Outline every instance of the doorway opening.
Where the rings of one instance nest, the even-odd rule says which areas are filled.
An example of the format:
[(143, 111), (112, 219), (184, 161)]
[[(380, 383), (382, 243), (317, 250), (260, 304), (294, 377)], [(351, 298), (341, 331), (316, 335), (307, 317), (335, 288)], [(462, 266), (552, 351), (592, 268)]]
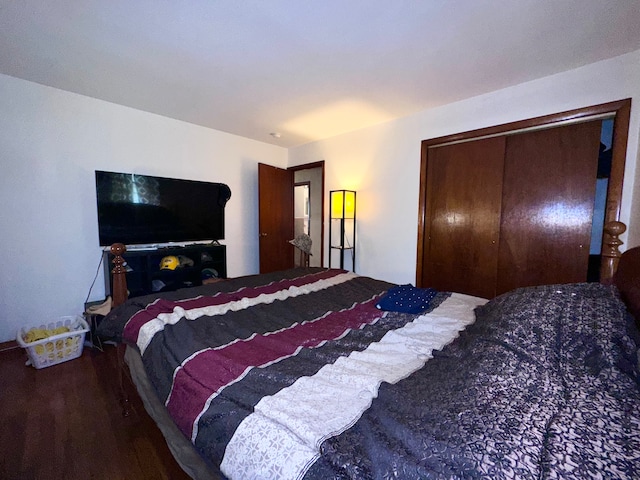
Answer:
[(303, 234), (310, 235), (310, 224), (309, 220), (310, 206), (310, 196), (309, 198), (310, 184), (308, 181), (303, 183), (294, 183), (294, 237)]
[[(312, 242), (309, 260), (309, 267), (321, 267), (323, 263), (323, 252), (324, 184), (324, 162), (316, 163), (292, 167), (294, 178), (294, 236), (304, 233), (310, 236)], [(296, 267), (299, 261), (299, 256), (296, 256)]]

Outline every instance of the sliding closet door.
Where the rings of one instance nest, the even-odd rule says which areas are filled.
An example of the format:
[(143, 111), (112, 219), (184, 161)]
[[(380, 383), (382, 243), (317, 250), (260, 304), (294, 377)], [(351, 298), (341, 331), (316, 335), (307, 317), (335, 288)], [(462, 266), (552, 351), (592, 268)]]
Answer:
[(505, 137), (498, 137), (429, 148), (428, 154), (425, 220), (424, 253), (421, 286), (434, 288), (444, 291), (455, 291), (489, 298), (495, 295), (503, 170), (505, 147)]
[(503, 187), (497, 294), (503, 293), (517, 287), (555, 283), (585, 282), (587, 278), (587, 272), (600, 138), (601, 120), (507, 136)]

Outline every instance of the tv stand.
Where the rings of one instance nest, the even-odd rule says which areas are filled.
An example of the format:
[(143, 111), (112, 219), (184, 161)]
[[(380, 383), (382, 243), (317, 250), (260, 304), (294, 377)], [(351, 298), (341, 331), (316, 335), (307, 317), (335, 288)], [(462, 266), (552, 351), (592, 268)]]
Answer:
[[(155, 293), (202, 285), (203, 275), (203, 270), (210, 269), (206, 273), (210, 275), (212, 271), (218, 274), (217, 278), (223, 279), (227, 277), (226, 260), (226, 245), (193, 244), (184, 246), (166, 246), (155, 248), (135, 249), (127, 250), (123, 256), (126, 263), (126, 277), (129, 294), (129, 298)], [(173, 270), (160, 270), (160, 262), (164, 256), (172, 256), (183, 257), (192, 261), (192, 265), (185, 264)], [(111, 271), (113, 267), (112, 261), (114, 257), (110, 251), (105, 251), (103, 255), (105, 278), (106, 294), (110, 295), (113, 289)]]

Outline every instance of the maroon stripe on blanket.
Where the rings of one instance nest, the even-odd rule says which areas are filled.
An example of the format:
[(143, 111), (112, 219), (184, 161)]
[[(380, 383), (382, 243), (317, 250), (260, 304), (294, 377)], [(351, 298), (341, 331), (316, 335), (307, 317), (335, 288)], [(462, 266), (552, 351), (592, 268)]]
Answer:
[(161, 314), (171, 314), (177, 306), (186, 310), (213, 306), (218, 306), (239, 301), (245, 298), (255, 298), (262, 294), (272, 294), (293, 287), (299, 287), (313, 283), (320, 280), (331, 278), (344, 273), (345, 270), (331, 269), (317, 273), (306, 275), (292, 279), (285, 279), (262, 286), (251, 288), (242, 288), (233, 292), (220, 292), (212, 296), (201, 296), (185, 300), (173, 301), (158, 299), (132, 316), (125, 326), (123, 333), (123, 337), (127, 342), (136, 343), (141, 328), (147, 323), (155, 319)]
[(173, 386), (167, 405), (168, 411), (180, 429), (190, 439), (194, 423), (205, 407), (207, 400), (226, 386), (240, 379), (247, 370), (253, 367), (265, 366), (296, 354), (300, 348), (314, 348), (327, 341), (339, 338), (351, 330), (358, 329), (368, 324), (375, 323), (384, 313), (375, 307), (379, 295), (368, 301), (357, 305), (350, 309), (334, 312), (307, 323), (296, 324), (289, 328), (274, 333), (259, 335), (232, 343), (217, 349), (210, 349), (200, 352), (176, 370)]

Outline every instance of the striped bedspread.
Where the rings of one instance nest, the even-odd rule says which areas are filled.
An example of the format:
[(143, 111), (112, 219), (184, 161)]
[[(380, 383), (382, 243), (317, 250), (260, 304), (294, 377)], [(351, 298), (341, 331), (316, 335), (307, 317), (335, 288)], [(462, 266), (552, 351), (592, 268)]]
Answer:
[[(570, 357), (591, 352), (590, 361), (599, 361), (599, 376), (613, 360), (583, 332), (576, 354), (559, 333), (559, 318), (568, 336), (576, 331), (569, 323), (576, 298), (582, 299), (580, 314), (611, 315), (624, 341), (624, 314), (611, 287), (567, 286), (561, 295), (535, 289), (533, 294), (518, 295), (510, 317), (501, 299), (479, 308), (479, 322), (473, 311), (487, 301), (460, 294), (438, 293), (425, 313), (414, 315), (381, 311), (375, 305), (392, 285), (340, 270), (306, 269), (265, 276), (255, 276), (133, 301), (108, 317), (104, 329), (139, 349), (151, 383), (178, 427), (210, 465), (220, 469), (226, 477), (239, 479), (354, 478), (506, 478), (564, 476), (567, 444), (564, 428), (573, 421), (568, 395), (578, 398), (589, 412), (604, 408), (624, 410), (625, 415), (608, 415), (598, 421), (597, 441), (604, 445), (624, 441), (638, 451), (638, 437), (632, 442), (624, 432), (640, 426), (638, 414), (628, 413), (639, 400), (637, 383), (615, 377), (616, 389), (599, 398), (588, 392), (579, 397), (586, 379), (584, 358), (577, 369)], [(614, 449), (611, 459), (622, 477), (637, 473), (637, 462)], [(587, 423), (569, 431), (572, 443), (579, 447), (593, 433)], [(590, 461), (603, 468), (612, 466), (589, 450)], [(594, 350), (602, 352), (597, 360), (592, 360)], [(634, 355), (630, 342), (624, 352)], [(596, 302), (585, 308), (585, 299)], [(583, 458), (574, 452), (574, 460)]]

